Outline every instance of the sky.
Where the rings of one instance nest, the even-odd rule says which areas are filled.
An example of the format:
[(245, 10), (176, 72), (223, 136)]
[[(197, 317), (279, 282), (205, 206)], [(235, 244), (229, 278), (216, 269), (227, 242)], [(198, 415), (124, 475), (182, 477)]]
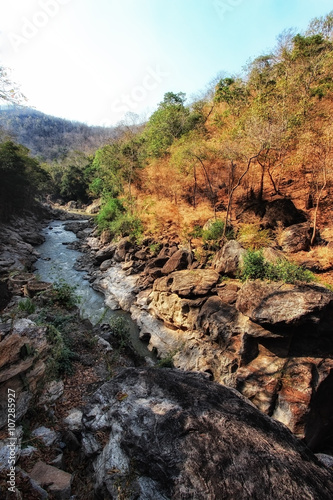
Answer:
[(277, 36), (290, 27), (301, 33), (313, 17), (324, 16), (332, 10), (332, 0), (14, 0), (8, 1), (2, 0), (0, 19), (0, 65), (10, 69), (11, 80), (16, 82), (27, 99), (27, 104), (45, 113), (91, 125), (115, 125), (122, 120), (144, 121), (154, 112), (166, 92), (185, 92), (189, 102), (203, 94), (219, 75), (239, 74), (251, 59), (271, 51), (277, 43)]

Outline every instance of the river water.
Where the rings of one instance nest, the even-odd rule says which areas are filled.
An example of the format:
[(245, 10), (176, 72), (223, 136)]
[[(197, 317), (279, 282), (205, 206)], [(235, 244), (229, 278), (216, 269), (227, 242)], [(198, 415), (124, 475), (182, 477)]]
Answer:
[(82, 254), (81, 252), (67, 248), (66, 243), (73, 243), (77, 238), (73, 232), (65, 230), (64, 226), (67, 222), (55, 220), (44, 229), (45, 242), (36, 248), (41, 256), (35, 264), (35, 272), (40, 280), (53, 283), (58, 282), (65, 282), (74, 287), (76, 293), (80, 298), (79, 306), (81, 318), (88, 319), (94, 326), (98, 323), (109, 323), (112, 318), (122, 317), (124, 321), (134, 347), (141, 356), (153, 358), (152, 354), (147, 348), (146, 344), (139, 339), (139, 331), (135, 322), (131, 319), (130, 314), (123, 311), (114, 311), (109, 309), (105, 304), (103, 295), (93, 289), (85, 278), (85, 272), (75, 270), (74, 265), (76, 261)]

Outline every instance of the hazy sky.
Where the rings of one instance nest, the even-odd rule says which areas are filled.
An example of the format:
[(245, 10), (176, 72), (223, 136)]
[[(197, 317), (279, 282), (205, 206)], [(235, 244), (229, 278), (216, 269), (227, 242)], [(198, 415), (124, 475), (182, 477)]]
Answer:
[(221, 72), (229, 74), (238, 73), (249, 60), (270, 50), (276, 45), (276, 38), (284, 29), (293, 28), (302, 32), (313, 17), (326, 15), (332, 8), (332, 0), (16, 0), (2, 1), (0, 23), (0, 64), (12, 69), (11, 78), (19, 83), (30, 104), (40, 110), (53, 115), (97, 125), (117, 124), (127, 112), (135, 113), (144, 118), (154, 111), (166, 91), (185, 92), (188, 98), (200, 92)]

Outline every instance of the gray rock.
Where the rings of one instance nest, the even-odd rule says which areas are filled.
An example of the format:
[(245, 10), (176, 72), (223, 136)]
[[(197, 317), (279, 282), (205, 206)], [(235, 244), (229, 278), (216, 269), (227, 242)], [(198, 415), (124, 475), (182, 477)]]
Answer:
[(55, 380), (46, 384), (46, 386), (39, 400), (40, 405), (41, 404), (49, 404), (54, 402), (59, 399), (62, 395), (64, 391), (64, 384), (62, 380), (56, 381)]
[(110, 259), (106, 259), (108, 260), (103, 261), (100, 266), (100, 269), (102, 272), (105, 271), (110, 268), (112, 264), (112, 260)]
[(51, 446), (57, 441), (58, 437), (58, 436), (57, 432), (43, 426), (42, 426), (32, 431), (32, 435), (37, 438), (41, 440), (44, 444), (46, 446)]
[(238, 269), (243, 257), (246, 252), (244, 248), (235, 240), (230, 240), (232, 241), (227, 242), (220, 251), (218, 251), (213, 260), (212, 265), (215, 270), (219, 273), (226, 274), (227, 276), (234, 277), (237, 275)]
[(95, 258), (96, 263), (99, 264), (106, 260), (108, 260), (112, 258), (113, 257), (117, 247), (114, 243), (112, 243), (108, 245), (97, 251)]
[(117, 498), (126, 491), (131, 491), (131, 498), (156, 500), (165, 499), (205, 500), (209, 499), (244, 500), (259, 498), (263, 500), (297, 500), (312, 499), (331, 500), (333, 488), (333, 475), (328, 469), (319, 465), (313, 454), (282, 425), (263, 414), (235, 391), (211, 382), (197, 374), (165, 369), (126, 369), (95, 393), (84, 412), (83, 421), (88, 432), (102, 431), (109, 434), (109, 441), (94, 461), (96, 496), (103, 498)]
[(292, 253), (296, 253), (300, 251), (307, 251), (310, 249), (310, 245), (312, 233), (312, 229), (309, 223), (302, 223), (300, 224), (295, 224), (290, 226), (282, 232), (279, 238), (279, 243), (282, 248), (284, 252)]
[(73, 409), (69, 415), (64, 419), (64, 424), (72, 431), (76, 431), (81, 429), (82, 427), (82, 411), (77, 409)]

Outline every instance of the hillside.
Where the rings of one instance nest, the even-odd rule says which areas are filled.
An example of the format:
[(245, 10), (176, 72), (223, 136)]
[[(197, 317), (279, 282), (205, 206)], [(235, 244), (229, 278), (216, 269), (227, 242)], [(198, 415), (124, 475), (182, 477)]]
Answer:
[(48, 161), (61, 160), (68, 155), (69, 152), (76, 150), (90, 154), (116, 136), (115, 128), (93, 127), (88, 125), (59, 118), (45, 114), (31, 108), (12, 106), (2, 106), (0, 109), (0, 129), (3, 135), (8, 135), (17, 142), (27, 147), (30, 151), (32, 155), (43, 161)]

